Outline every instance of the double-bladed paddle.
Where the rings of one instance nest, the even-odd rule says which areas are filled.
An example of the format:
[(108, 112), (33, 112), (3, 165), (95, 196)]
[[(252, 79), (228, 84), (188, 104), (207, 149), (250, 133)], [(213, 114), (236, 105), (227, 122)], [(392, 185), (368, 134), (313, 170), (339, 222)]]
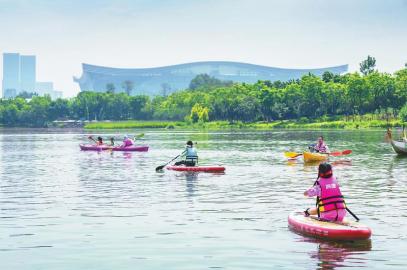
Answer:
[[(345, 150), (343, 151), (339, 151), (328, 153), (318, 153), (320, 154), (324, 154), (332, 156), (337, 156), (348, 155), (352, 153), (352, 150)], [(298, 157), (302, 155), (303, 155), (303, 153), (291, 152), (285, 152), (284, 155), (288, 158), (289, 158), (293, 159)]]

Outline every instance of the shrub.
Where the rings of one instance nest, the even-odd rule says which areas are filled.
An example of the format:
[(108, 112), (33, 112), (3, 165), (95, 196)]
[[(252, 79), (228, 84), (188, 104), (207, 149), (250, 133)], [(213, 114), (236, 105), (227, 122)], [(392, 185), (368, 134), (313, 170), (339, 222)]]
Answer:
[(407, 102), (402, 108), (400, 111), (399, 116), (401, 121), (406, 122), (407, 122)]

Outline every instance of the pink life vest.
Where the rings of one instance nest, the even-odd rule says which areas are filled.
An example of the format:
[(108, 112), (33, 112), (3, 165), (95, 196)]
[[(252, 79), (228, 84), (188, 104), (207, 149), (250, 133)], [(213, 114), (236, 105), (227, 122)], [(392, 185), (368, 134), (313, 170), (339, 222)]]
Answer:
[(132, 146), (133, 145), (133, 141), (130, 139), (128, 138), (123, 141), (124, 147)]
[(339, 209), (346, 209), (345, 202), (344, 200), (338, 184), (335, 177), (333, 176), (327, 178), (320, 178), (315, 184), (320, 185), (321, 194), (317, 198), (317, 202), (316, 202), (318, 213), (318, 218), (321, 212), (335, 211)]
[(324, 143), (320, 144), (317, 144), (315, 148), (318, 152), (325, 153), (327, 152), (326, 144)]

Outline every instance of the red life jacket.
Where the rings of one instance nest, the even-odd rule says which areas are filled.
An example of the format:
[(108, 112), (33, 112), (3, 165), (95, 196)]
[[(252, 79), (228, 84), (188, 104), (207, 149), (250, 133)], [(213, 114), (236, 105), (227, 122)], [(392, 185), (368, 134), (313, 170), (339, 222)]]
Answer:
[(321, 178), (314, 183), (320, 185), (321, 195), (317, 197), (316, 208), (317, 206), (318, 218), (321, 212), (335, 211), (339, 209), (346, 209), (345, 201), (344, 200), (338, 184), (335, 177), (333, 176), (327, 178)]

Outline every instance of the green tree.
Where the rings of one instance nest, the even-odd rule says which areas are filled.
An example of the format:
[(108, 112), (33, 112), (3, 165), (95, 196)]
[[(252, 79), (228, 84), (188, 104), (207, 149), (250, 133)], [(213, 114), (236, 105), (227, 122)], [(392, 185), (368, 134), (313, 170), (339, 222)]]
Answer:
[(162, 96), (166, 97), (171, 91), (171, 87), (170, 84), (166, 83), (162, 83), (161, 86), (161, 90)]
[(115, 93), (115, 85), (112, 83), (107, 83), (106, 86), (106, 91), (107, 93), (111, 93), (111, 94)]
[(194, 78), (192, 79), (189, 85), (189, 89), (194, 90), (199, 89), (199, 88), (208, 90), (213, 89), (219, 87), (228, 86), (232, 85), (233, 81), (223, 81), (216, 78), (208, 75), (209, 74), (199, 74)]
[(192, 108), (191, 110), (190, 117), (189, 117), (193, 123), (200, 122), (207, 122), (209, 119), (209, 110), (208, 108), (203, 106), (198, 103), (196, 103)]
[(369, 99), (370, 97), (368, 88), (364, 77), (361, 77), (359, 73), (353, 73), (348, 76), (346, 85), (347, 87), (346, 92), (346, 96), (349, 108), (353, 114), (360, 114), (365, 112), (366, 107), (369, 103)]
[(19, 97), (26, 99), (30, 99), (35, 96), (39, 96), (38, 95), (36, 92), (31, 92), (23, 91), (21, 92), (16, 96)]
[(326, 83), (333, 81), (334, 77), (334, 74), (333, 73), (329, 71), (325, 71), (322, 75), (322, 80)]
[[(132, 81), (128, 80), (127, 80), (122, 83), (122, 87), (124, 90), (126, 94), (130, 96), (132, 93), (134, 89), (134, 83)], [(113, 90), (114, 92), (114, 89)]]
[(367, 59), (362, 61), (360, 64), (360, 70), (362, 74), (367, 75), (375, 71), (375, 69), (374, 69), (376, 65), (376, 60), (375, 58), (368, 55)]
[(404, 122), (407, 122), (407, 102), (402, 108), (400, 111), (399, 115), (400, 119)]

